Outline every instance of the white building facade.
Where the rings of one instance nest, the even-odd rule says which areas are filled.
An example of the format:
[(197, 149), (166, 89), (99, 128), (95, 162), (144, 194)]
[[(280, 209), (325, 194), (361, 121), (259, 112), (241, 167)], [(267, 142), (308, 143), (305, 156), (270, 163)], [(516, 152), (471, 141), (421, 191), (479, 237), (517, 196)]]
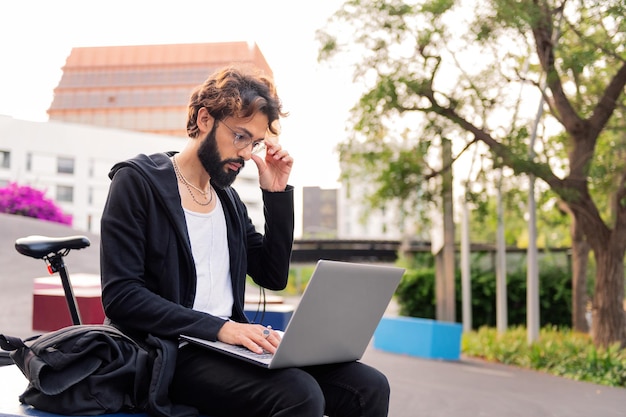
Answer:
[(352, 179), (343, 183), (338, 192), (337, 206), (338, 220), (338, 239), (390, 240), (400, 240), (407, 236), (412, 237), (412, 229), (401, 222), (400, 211), (395, 203), (390, 203), (386, 209), (367, 209), (366, 204), (363, 200), (365, 195), (373, 190), (371, 185)]
[[(116, 129), (88, 126), (55, 121), (41, 122), (24, 121), (0, 115), (0, 187), (4, 187), (11, 182), (32, 187), (44, 191), (47, 198), (53, 199), (63, 212), (73, 217), (72, 228), (98, 234), (100, 230), (100, 220), (108, 192), (110, 181), (108, 174), (113, 164), (141, 153), (148, 154), (167, 151), (180, 151), (187, 144), (184, 138)], [(253, 162), (249, 162), (236, 180), (234, 187), (248, 207), (249, 214), (255, 225), (261, 232), (264, 223), (263, 210), (256, 167)]]

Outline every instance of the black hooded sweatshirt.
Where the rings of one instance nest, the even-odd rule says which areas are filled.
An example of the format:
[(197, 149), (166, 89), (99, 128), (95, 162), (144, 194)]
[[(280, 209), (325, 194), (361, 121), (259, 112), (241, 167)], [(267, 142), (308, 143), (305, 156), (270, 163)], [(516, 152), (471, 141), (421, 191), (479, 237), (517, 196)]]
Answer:
[[(158, 338), (176, 341), (181, 333), (214, 341), (225, 320), (193, 309), (196, 284), (196, 274), (185, 217), (182, 207), (175, 173), (170, 158), (174, 152), (149, 155), (140, 155), (115, 165), (109, 175), (112, 180), (101, 223), (101, 265), (103, 306), (108, 321), (136, 339), (146, 338), (150, 335)], [(262, 191), (265, 217), (265, 230), (263, 234), (256, 231), (240, 198), (232, 187), (215, 190), (224, 208), (230, 257), (230, 271), (234, 302), (231, 319), (240, 322), (248, 321), (243, 311), (246, 274), (261, 286), (273, 290), (283, 289), (287, 282), (293, 239), (294, 220), (293, 187), (288, 186), (284, 192), (272, 192)]]

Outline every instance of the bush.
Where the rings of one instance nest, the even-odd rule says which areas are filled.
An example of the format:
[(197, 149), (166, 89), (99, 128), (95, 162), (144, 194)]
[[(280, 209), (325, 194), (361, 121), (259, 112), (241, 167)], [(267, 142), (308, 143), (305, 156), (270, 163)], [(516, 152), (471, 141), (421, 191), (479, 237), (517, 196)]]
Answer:
[[(571, 326), (571, 277), (567, 268), (554, 265), (541, 265), (539, 281), (540, 301), (540, 325)], [(400, 315), (434, 319), (436, 314), (435, 275), (435, 267), (428, 265), (408, 268), (396, 292)], [(473, 328), (477, 329), (483, 326), (496, 326), (496, 280), (495, 271), (488, 269), (482, 271), (480, 255), (476, 255), (472, 263), (471, 278), (471, 290), (472, 320)], [(511, 326), (526, 324), (526, 269), (522, 266), (513, 271), (507, 271), (507, 299), (508, 323)], [(462, 292), (460, 270), (455, 277), (456, 307), (456, 321), (462, 322)]]
[(596, 347), (589, 335), (554, 326), (545, 327), (541, 329), (538, 340), (531, 344), (527, 343), (527, 333), (524, 326), (511, 327), (505, 333), (500, 333), (494, 328), (483, 327), (476, 331), (464, 333), (462, 337), (462, 351), (465, 355), (529, 369), (539, 370), (555, 375), (577, 380), (618, 387), (626, 387), (626, 350), (620, 348), (618, 343), (606, 349)]
[(45, 198), (44, 192), (27, 186), (20, 186), (15, 183), (10, 183), (6, 188), (0, 188), (0, 212), (25, 216), (69, 225), (73, 224), (71, 215), (64, 214), (58, 206), (52, 200)]

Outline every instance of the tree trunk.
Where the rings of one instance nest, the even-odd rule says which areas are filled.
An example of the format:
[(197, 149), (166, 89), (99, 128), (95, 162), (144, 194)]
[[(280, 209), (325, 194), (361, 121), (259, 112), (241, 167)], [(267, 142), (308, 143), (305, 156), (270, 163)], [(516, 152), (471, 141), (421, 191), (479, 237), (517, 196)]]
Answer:
[(593, 302), (592, 336), (596, 345), (606, 347), (619, 341), (622, 347), (626, 347), (626, 330), (625, 326), (626, 320), (623, 303), (624, 297), (624, 251), (612, 247), (611, 242), (607, 241), (605, 247), (594, 250), (597, 264), (595, 291)]
[(569, 214), (571, 220), (570, 233), (572, 241), (572, 325), (574, 330), (586, 333), (589, 331), (589, 327), (586, 316), (588, 299), (587, 292), (587, 270), (589, 258), (590, 247), (585, 237), (582, 229), (568, 206), (561, 200), (559, 200), (559, 208)]
[(593, 252), (596, 262), (596, 278), (592, 306), (592, 317), (591, 332), (595, 346), (605, 347), (618, 342), (626, 348), (626, 316), (624, 312), (624, 259), (626, 251), (626, 242), (624, 238), (626, 231), (626, 222), (621, 210), (617, 210), (617, 219), (613, 229), (609, 229), (602, 220), (590, 196), (586, 193), (586, 189), (578, 188), (579, 194), (585, 196), (572, 203), (568, 204), (575, 218), (576, 228), (583, 232), (587, 243)]
[[(452, 170), (446, 170), (442, 176), (443, 231), (444, 241), (441, 253), (440, 276), (437, 281), (437, 320), (452, 322), (456, 321), (455, 265), (455, 231), (453, 215), (453, 185)], [(452, 156), (451, 141), (448, 139), (442, 139), (442, 162), (443, 166), (451, 166)]]
[(588, 298), (587, 293), (587, 277), (586, 277), (590, 248), (581, 231), (576, 225), (576, 221), (572, 217), (572, 312), (572, 323), (574, 330), (587, 333), (589, 328), (586, 316)]

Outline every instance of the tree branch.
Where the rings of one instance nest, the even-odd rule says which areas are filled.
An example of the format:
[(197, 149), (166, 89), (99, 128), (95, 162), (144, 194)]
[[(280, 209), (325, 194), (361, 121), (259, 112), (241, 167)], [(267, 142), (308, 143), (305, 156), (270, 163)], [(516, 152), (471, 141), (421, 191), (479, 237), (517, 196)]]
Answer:
[(458, 155), (451, 160), (450, 163), (443, 167), (439, 170), (434, 170), (429, 174), (424, 177), (427, 181), (431, 179), (442, 174), (450, 169), (455, 162), (470, 148), (470, 146), (478, 142), (477, 138), (474, 138), (472, 141), (468, 142)]
[[(553, 39), (553, 13), (546, 4), (540, 5), (535, 1), (538, 10), (540, 10), (540, 16), (536, 24), (531, 29), (534, 37), (539, 60), (542, 68), (546, 76), (546, 84), (552, 94), (553, 103), (547, 101), (554, 113), (558, 117), (565, 128), (568, 132), (574, 135), (583, 130), (583, 122), (572, 106), (565, 93), (563, 88), (561, 79), (555, 65), (554, 47), (557, 39)], [(557, 13), (561, 13), (560, 8)]]
[(601, 132), (613, 113), (617, 105), (617, 100), (623, 93), (624, 88), (626, 85), (626, 62), (624, 62), (611, 80), (593, 111), (593, 113), (589, 120), (592, 129), (596, 136)]

